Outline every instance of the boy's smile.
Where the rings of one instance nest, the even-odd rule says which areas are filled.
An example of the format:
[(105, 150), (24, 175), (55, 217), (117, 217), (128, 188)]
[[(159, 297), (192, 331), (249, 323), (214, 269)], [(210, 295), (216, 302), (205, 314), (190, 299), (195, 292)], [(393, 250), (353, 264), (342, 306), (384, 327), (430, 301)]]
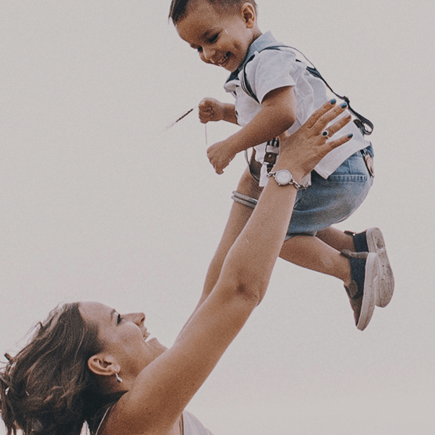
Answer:
[(241, 64), (245, 58), (250, 45), (261, 33), (257, 27), (255, 11), (250, 3), (245, 3), (238, 12), (227, 12), (219, 13), (208, 1), (200, 1), (188, 6), (188, 14), (175, 25), (179, 36), (197, 50), (201, 58), (204, 62), (216, 65), (224, 68), (231, 72), (235, 71)]

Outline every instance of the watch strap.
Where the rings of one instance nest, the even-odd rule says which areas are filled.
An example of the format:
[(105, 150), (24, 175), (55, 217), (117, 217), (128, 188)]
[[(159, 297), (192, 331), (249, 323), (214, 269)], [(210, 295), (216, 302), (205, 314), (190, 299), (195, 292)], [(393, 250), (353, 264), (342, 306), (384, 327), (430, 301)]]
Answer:
[[(304, 184), (299, 184), (293, 177), (290, 172), (291, 178), (287, 184), (288, 185), (292, 185), (296, 188), (294, 189), (298, 190), (298, 191), (306, 189), (308, 186), (309, 188), (309, 182), (308, 182)], [(280, 171), (272, 171), (267, 174), (267, 177), (271, 177), (275, 178), (275, 175)]]

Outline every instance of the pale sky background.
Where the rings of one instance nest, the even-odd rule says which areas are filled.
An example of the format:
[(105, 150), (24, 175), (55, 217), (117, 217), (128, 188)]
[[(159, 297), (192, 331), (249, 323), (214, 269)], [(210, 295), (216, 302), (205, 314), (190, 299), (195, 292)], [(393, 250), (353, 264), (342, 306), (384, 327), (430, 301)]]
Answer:
[[(230, 102), (233, 98), (222, 90), (228, 72), (200, 62), (196, 53), (180, 40), (167, 19), (169, 0), (116, 1), (0, 0), (0, 287), (1, 291), (0, 352), (16, 352), (29, 328), (59, 302), (98, 299), (122, 312), (145, 311), (150, 332), (166, 345), (171, 345), (199, 298), (206, 270), (224, 228), (231, 204), (230, 196), (245, 166), (243, 157), (239, 155), (222, 176), (216, 175), (205, 157), (205, 130), (194, 113), (162, 135), (158, 133), (172, 120), (207, 96)], [(259, 0), (259, 22), (261, 31), (272, 30), (277, 39), (300, 49), (309, 57), (338, 92), (350, 96), (353, 107), (375, 123), (372, 139), (376, 155), (376, 178), (371, 193), (359, 210), (338, 228), (360, 231), (375, 225), (383, 230), (396, 279), (396, 292), (388, 308), (377, 308), (369, 327), (362, 333), (355, 328), (348, 300), (340, 281), (278, 261), (265, 299), (188, 407), (215, 435), (261, 435), (266, 434), (321, 435), (433, 435), (435, 426), (434, 215), (433, 161), (435, 157), (432, 119), (435, 113), (433, 1), (377, 0), (290, 1)], [(208, 145), (234, 133), (234, 127), (219, 123), (208, 126)]]

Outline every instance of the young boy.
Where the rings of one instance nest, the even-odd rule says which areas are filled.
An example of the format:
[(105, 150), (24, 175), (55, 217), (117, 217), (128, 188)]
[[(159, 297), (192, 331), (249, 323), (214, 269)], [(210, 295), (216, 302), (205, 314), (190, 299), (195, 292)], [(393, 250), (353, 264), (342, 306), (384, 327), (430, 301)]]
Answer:
[[(172, 0), (170, 16), (180, 37), (197, 50), (202, 61), (227, 69), (231, 73), (224, 87), (236, 97), (235, 105), (222, 103), (210, 98), (204, 99), (198, 107), (201, 123), (224, 120), (243, 126), (238, 132), (228, 138), (209, 147), (206, 154), (217, 173), (221, 174), (237, 153), (254, 147), (256, 161), (260, 163), (259, 186), (264, 186), (267, 177), (274, 177), (278, 184), (293, 184), (300, 189), (281, 254), (282, 258), (304, 267), (334, 276), (342, 280), (349, 297), (358, 329), (363, 330), (371, 320), (375, 304), (384, 307), (390, 302), (394, 288), (394, 279), (385, 248), (383, 236), (379, 229), (373, 228), (359, 234), (340, 231), (330, 226), (344, 220), (353, 213), (364, 200), (373, 182), (372, 149), (355, 123), (351, 122), (338, 133), (353, 137), (349, 142), (328, 154), (301, 186), (295, 183), (290, 174), (276, 173), (270, 170), (274, 163), (279, 135), (294, 133), (314, 111), (328, 100), (325, 83), (309, 73), (305, 64), (296, 60), (294, 52), (276, 41), (270, 33), (262, 34), (258, 26), (255, 0)], [(248, 196), (238, 190), (232, 198), (238, 203), (252, 208), (256, 205), (255, 189), (248, 189)], [(216, 260), (216, 270), (209, 270), (209, 290), (217, 279), (221, 264)], [(216, 255), (221, 256), (220, 249), (228, 250), (231, 244), (225, 234)], [(326, 141), (330, 137), (326, 129), (322, 134)], [(230, 221), (226, 228), (234, 232)]]

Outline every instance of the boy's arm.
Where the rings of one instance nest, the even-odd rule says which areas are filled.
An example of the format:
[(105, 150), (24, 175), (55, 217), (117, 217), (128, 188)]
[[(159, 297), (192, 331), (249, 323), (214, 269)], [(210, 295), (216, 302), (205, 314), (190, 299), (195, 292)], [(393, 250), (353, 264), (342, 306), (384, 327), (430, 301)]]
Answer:
[(296, 98), (292, 87), (288, 86), (273, 90), (266, 95), (262, 102), (262, 109), (249, 123), (236, 133), (225, 140), (214, 144), (207, 150), (207, 154), (211, 163), (218, 174), (223, 173), (223, 169), (227, 166), (237, 153), (270, 140), (280, 135), (292, 126), (296, 118)]
[(219, 102), (219, 101), (212, 98), (205, 98), (198, 105), (200, 122), (205, 124), (211, 121), (219, 121), (223, 120), (231, 123), (238, 124), (235, 109), (235, 105), (233, 104)]
[(238, 122), (235, 109), (235, 105), (234, 104), (230, 104), (226, 103), (224, 105), (223, 103), (224, 109), (224, 116), (223, 120), (238, 125)]
[(244, 127), (239, 131), (227, 139), (232, 149), (235, 153), (245, 150), (265, 142), (279, 136), (291, 127), (296, 119), (296, 98), (292, 87), (288, 86), (272, 90), (266, 95), (262, 102), (262, 110)]

